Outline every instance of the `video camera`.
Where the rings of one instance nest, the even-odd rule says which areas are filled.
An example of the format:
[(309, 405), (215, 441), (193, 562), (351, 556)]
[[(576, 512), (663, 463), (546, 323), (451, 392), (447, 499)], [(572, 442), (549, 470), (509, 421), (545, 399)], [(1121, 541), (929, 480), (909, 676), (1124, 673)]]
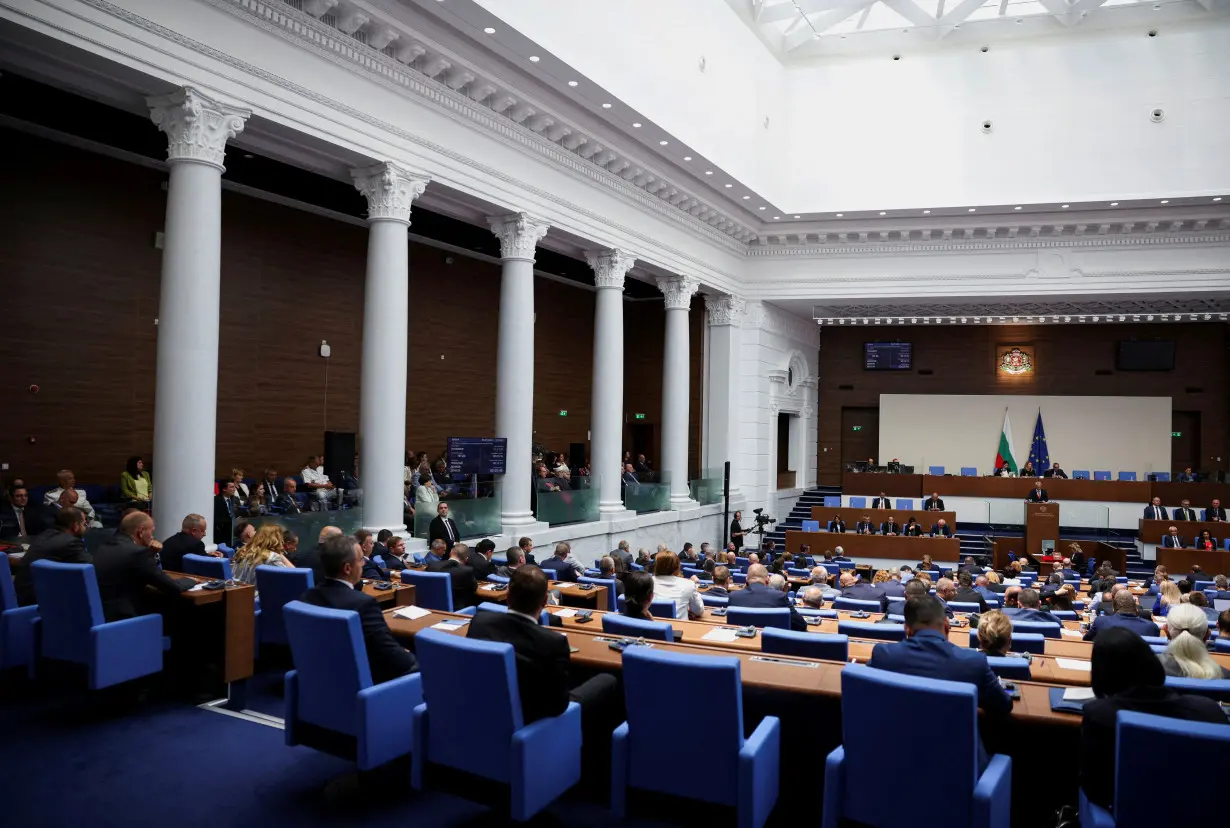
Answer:
[(763, 514), (763, 508), (757, 508), (753, 510), (754, 514), (754, 525), (751, 531), (757, 534), (763, 535), (767, 527), (778, 522), (775, 518)]

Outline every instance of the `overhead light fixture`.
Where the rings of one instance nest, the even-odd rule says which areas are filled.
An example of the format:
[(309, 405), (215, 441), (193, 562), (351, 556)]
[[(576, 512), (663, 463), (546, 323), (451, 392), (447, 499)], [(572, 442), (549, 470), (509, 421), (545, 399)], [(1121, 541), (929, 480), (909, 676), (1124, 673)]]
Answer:
[(1020, 206), (1015, 206), (1014, 209), (1018, 211), (1022, 209), (1022, 207)]
[(1119, 202), (1111, 202), (1110, 205), (1111, 207), (1115, 207), (1119, 205)]
[(931, 212), (931, 210), (924, 210), (923, 213), (924, 215), (932, 213)]
[(692, 160), (692, 156), (684, 156), (683, 160), (686, 162), (686, 161), (690, 161)]
[(844, 214), (842, 213), (837, 213), (836, 216), (837, 217), (839, 218), (844, 217)]
[(488, 34), (489, 35), (495, 34), (496, 30), (491, 27), (487, 27), (483, 29), (484, 33)]
[(968, 212), (976, 212), (976, 208), (968, 208)]
[(795, 219), (799, 219), (802, 217), (799, 215), (794, 215), (793, 218)]
[(1169, 202), (1168, 198), (1160, 201), (1161, 204), (1168, 204)]
[(662, 140), (658, 142), (660, 146), (664, 146), (668, 145), (669, 142), (666, 140)]
[(578, 86), (578, 82), (574, 80), (570, 80), (569, 82), (568, 80), (568, 86), (572, 87), (576, 87)]
[(775, 216), (774, 215), (773, 220), (775, 220), (775, 221), (780, 219), (780, 216)]
[(713, 171), (711, 170), (707, 170), (704, 174), (708, 176), (711, 176), (713, 173)]
[(750, 199), (750, 195), (745, 195), (741, 197), (744, 200), (748, 200)]
[(529, 61), (532, 62), (536, 63), (540, 61), (540, 57), (535, 55), (533, 55), (529, 57)]
[(766, 207), (765, 206), (761, 206), (757, 209), (762, 211), (766, 209)]
[(610, 109), (613, 105), (609, 103), (604, 103), (600, 106), (605, 109)]
[(880, 214), (878, 215), (882, 216), (886, 215), (886, 211), (882, 211), (878, 213)]
[(642, 124), (639, 122), (635, 122), (632, 124), (633, 128), (641, 128)]
[(1215, 197), (1211, 200), (1214, 202), (1220, 202), (1222, 199), (1222, 197)]
[(1061, 209), (1068, 209), (1070, 205), (1068, 204), (1062, 204), (1061, 207)]
[(732, 183), (728, 183), (723, 186), (726, 188), (732, 188), (733, 186), (733, 184)]

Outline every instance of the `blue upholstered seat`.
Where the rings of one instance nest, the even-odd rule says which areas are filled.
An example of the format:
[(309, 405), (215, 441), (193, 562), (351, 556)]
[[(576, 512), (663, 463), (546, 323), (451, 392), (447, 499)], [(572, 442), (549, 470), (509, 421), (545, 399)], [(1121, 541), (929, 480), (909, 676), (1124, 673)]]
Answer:
[(848, 658), (848, 636), (840, 634), (827, 634), (785, 630), (767, 627), (761, 632), (761, 649), (763, 653), (831, 660), (846, 662)]
[(226, 557), (216, 557), (192, 554), (184, 554), (182, 560), (181, 571), (187, 574), (224, 580), (228, 580), (232, 577), (230, 562)]
[(1014, 657), (1000, 657), (988, 656), (987, 661), (993, 672), (999, 677), (1010, 680), (1029, 680), (1031, 676), (1030, 662), (1026, 658)]
[(0, 670), (21, 666), (33, 667), (36, 651), (35, 624), (38, 618), (38, 606), (19, 607), (11, 575), (9, 560), (6, 554), (0, 553)]
[(935, 476), (941, 476), (945, 474), (945, 467), (932, 465), (928, 467), (928, 474)]
[(899, 498), (895, 501), (897, 510), (910, 510), (914, 508), (912, 499), (907, 499)]
[(819, 520), (812, 520), (808, 519), (801, 522), (801, 531), (806, 532), (819, 532), (821, 528)]
[(1079, 479), (1090, 480), (1090, 472), (1087, 470), (1074, 470), (1072, 477), (1074, 479)]
[(975, 613), (980, 611), (980, 605), (972, 602), (959, 602), (953, 601), (947, 603), (948, 608), (957, 613)]
[(841, 507), (841, 495), (824, 495), (823, 504), (826, 507)]
[(857, 509), (866, 508), (867, 502), (865, 497), (852, 497), (850, 499), (850, 508)]
[[(775, 716), (762, 719), (750, 737), (744, 738), (739, 658), (691, 655), (633, 646), (623, 653), (623, 677), (628, 719), (616, 729), (612, 737), (611, 808), (617, 819), (626, 815), (626, 794), (629, 787), (660, 792), (735, 807), (738, 828), (761, 828), (773, 810), (778, 795), (780, 754), (780, 722)], [(661, 736), (678, 728), (678, 713), (673, 705), (660, 703), (662, 699), (689, 699), (689, 709), (705, 726), (689, 730), (688, 741), (691, 754), (704, 758), (704, 773), (663, 773)]]
[(1230, 703), (1230, 679), (1203, 679), (1168, 676), (1165, 680), (1166, 686), (1185, 694), (1200, 695), (1225, 703)]
[(643, 638), (668, 642), (673, 641), (673, 628), (671, 624), (664, 622), (655, 622), (608, 613), (602, 616), (602, 628), (604, 632), (616, 635)]
[(676, 605), (674, 600), (664, 599), (654, 599), (650, 605), (650, 614), (656, 617), (670, 619), (672, 620), (676, 618)]
[(961, 476), (977, 476), (977, 467), (961, 467)]
[(260, 596), (261, 612), (259, 636), (261, 642), (286, 645), (290, 643), (286, 631), (283, 614), (285, 604), (300, 598), (304, 592), (314, 585), (314, 574), (312, 570), (277, 566), (261, 565), (255, 569), (255, 583)]
[(873, 639), (889, 641), (901, 641), (905, 639), (905, 624), (889, 624), (854, 621), (838, 621), (838, 633), (857, 639)]
[[(411, 782), (415, 790), (423, 790), (426, 765), (438, 764), (510, 786), (512, 818), (517, 821), (529, 820), (580, 780), (582, 735), (580, 705), (571, 701), (561, 715), (524, 724), (515, 655), (512, 644), (467, 638), (427, 628), (415, 636), (415, 647), (422, 669), (423, 703), (414, 708)], [(473, 715), (474, 688), (482, 688), (485, 701), (481, 715)]]
[(712, 607), (723, 607), (728, 606), (728, 596), (709, 595), (702, 592), (701, 597), (702, 602), (705, 606)]
[(454, 610), (450, 575), (446, 572), (427, 572), (406, 569), (402, 571), (402, 582), (412, 584), (416, 588), (415, 599), (416, 605), (432, 610), (450, 612)]
[(1094, 480), (1108, 481), (1111, 480), (1111, 472), (1108, 470), (1100, 471), (1096, 469), (1093, 473)]
[(911, 716), (922, 710), (944, 724), (944, 738), (929, 745), (927, 763), (945, 771), (943, 818), (936, 822), (948, 828), (1009, 828), (1011, 807), (1011, 759), (995, 754), (984, 769), (979, 768), (980, 747), (977, 720), (977, 688), (972, 684), (936, 680), (894, 673), (860, 665), (847, 665), (841, 673), (843, 741), (826, 759), (822, 828), (836, 828), (844, 818), (877, 828), (896, 828), (920, 823), (917, 801), (913, 797), (868, 795), (869, 791), (881, 790), (886, 779), (905, 779), (918, 772), (918, 759), (911, 751), (885, 750), (901, 716)]
[(89, 689), (99, 689), (162, 671), (163, 652), (170, 644), (162, 635), (162, 618), (156, 613), (105, 623), (93, 564), (71, 564), (40, 560), (29, 565), (39, 603), (40, 654), (43, 658), (87, 665)]
[(785, 607), (777, 608), (743, 607), (729, 606), (725, 620), (730, 624), (742, 626), (775, 627), (788, 630), (790, 626), (790, 609)]
[(1061, 629), (1062, 625), (1058, 623), (1042, 622), (1019, 621), (1014, 618), (1010, 618), (1012, 625), (1014, 637), (1020, 633), (1035, 633), (1043, 635), (1044, 637), (1057, 639), (1061, 637)]
[(838, 610), (855, 611), (864, 611), (874, 613), (881, 612), (882, 606), (879, 601), (869, 600), (863, 600), (848, 598), (837, 598), (834, 603), (833, 608)]
[(1118, 471), (1118, 480), (1123, 481), (1137, 481), (1137, 475), (1135, 471)]
[[(484, 601), (475, 606), (466, 607), (458, 611), (458, 614), (473, 617), (478, 611), (486, 611), (508, 613), (508, 608), (506, 604)], [(539, 623), (544, 626), (550, 626), (551, 613), (547, 609), (543, 609), (540, 613), (539, 618)]]
[(1155, 472), (1153, 475), (1154, 480), (1160, 482), (1168, 482), (1171, 480), (1171, 476), (1169, 472)]
[(614, 579), (609, 579), (589, 577), (580, 577), (577, 579), (579, 583), (589, 583), (598, 586), (606, 587), (608, 601), (605, 609), (612, 612), (617, 611), (617, 593)]

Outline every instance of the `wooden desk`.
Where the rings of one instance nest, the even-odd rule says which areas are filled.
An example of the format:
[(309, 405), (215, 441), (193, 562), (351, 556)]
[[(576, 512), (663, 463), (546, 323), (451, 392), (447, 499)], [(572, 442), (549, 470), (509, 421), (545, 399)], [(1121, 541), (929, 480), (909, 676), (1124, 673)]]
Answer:
[(1170, 526), (1175, 526), (1184, 542), (1190, 545), (1203, 531), (1208, 530), (1213, 538), (1218, 539), (1219, 543), (1230, 534), (1230, 523), (1215, 521), (1185, 521), (1163, 520), (1147, 520), (1142, 518), (1138, 522), (1140, 540), (1145, 543), (1161, 544), (1163, 535), (1168, 535)]
[[(1081, 501), (1138, 502), (1143, 507), (1151, 498), (1151, 484), (1146, 481), (1110, 481), (1043, 479), (1043, 487), (1052, 501), (1076, 500)], [(1034, 478), (926, 476), (923, 481), (923, 492), (938, 491), (941, 497), (954, 496), (980, 498), (1003, 498), (1024, 500), (1026, 496), (1034, 487)]]
[[(1230, 508), (1230, 483), (1210, 482), (1201, 483), (1155, 482), (1152, 485), (1152, 496), (1160, 497), (1164, 506), (1171, 508), (1180, 504), (1183, 499), (1189, 500), (1197, 514), (1211, 503), (1212, 499), (1219, 499), (1225, 507)], [(1142, 510), (1147, 505), (1149, 501), (1141, 503)]]
[[(594, 585), (592, 589), (582, 589), (579, 584), (559, 581), (550, 581), (549, 588), (560, 592), (561, 605), (603, 610), (608, 606), (607, 587)], [(491, 589), (495, 584), (485, 581), (479, 583), (477, 594), (480, 600), (501, 603), (507, 602), (508, 589), (495, 591)]]
[(375, 598), (381, 605), (382, 609), (392, 606), (409, 606), (415, 604), (415, 586), (410, 584), (402, 584), (396, 579), (391, 580), (392, 588), (387, 590), (381, 590), (376, 587), (376, 581), (368, 579), (363, 581), (363, 592)]
[[(931, 526), (940, 519), (944, 519), (949, 527), (956, 533), (956, 513), (949, 511), (928, 512), (921, 509), (893, 510), (863, 508), (865, 509), (813, 506), (811, 510), (811, 519), (820, 521), (821, 530), (826, 530), (830, 521), (837, 515), (842, 515), (847, 524), (847, 534), (852, 533), (857, 522), (861, 521), (863, 515), (869, 515), (871, 520), (878, 526), (886, 521), (890, 514), (903, 526), (912, 515), (923, 528), (923, 532), (930, 532)], [(813, 554), (818, 553), (813, 548)]]
[(850, 495), (875, 497), (883, 493), (891, 497), (922, 498), (923, 476), (918, 474), (906, 475), (900, 474), (847, 472), (843, 472), (842, 485), (843, 494)]
[[(254, 673), (255, 631), (255, 587), (247, 584), (237, 584), (216, 590), (198, 590), (181, 593), (182, 598), (195, 606), (221, 605), (224, 626), (223, 655), (223, 679), (227, 684), (250, 678)], [(165, 573), (173, 578), (190, 578), (200, 583), (208, 582), (213, 579), (171, 571)]]
[(899, 536), (861, 535), (846, 533), (838, 535), (825, 532), (816, 533), (788, 530), (786, 534), (786, 550), (797, 554), (801, 545), (806, 543), (813, 550), (842, 546), (847, 558), (879, 558), (911, 561), (911, 565), (921, 560), (923, 554), (930, 554), (935, 562), (957, 562), (960, 557), (960, 541), (956, 538), (906, 537)]
[(1157, 547), (1157, 563), (1166, 567), (1172, 578), (1179, 579), (1190, 570), (1193, 565), (1199, 564), (1201, 569), (1209, 574), (1209, 581), (1215, 574), (1227, 574), (1230, 570), (1230, 551), (1208, 551), (1185, 548), (1167, 548)]

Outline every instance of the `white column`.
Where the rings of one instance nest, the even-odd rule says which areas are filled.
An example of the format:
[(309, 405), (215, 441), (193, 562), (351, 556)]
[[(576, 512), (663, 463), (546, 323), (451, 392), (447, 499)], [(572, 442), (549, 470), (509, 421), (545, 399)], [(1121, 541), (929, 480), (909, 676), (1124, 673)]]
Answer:
[(403, 502), (408, 344), (408, 230), (413, 200), (425, 190), (428, 180), (387, 162), (351, 171), (354, 184), (368, 202), (369, 240), (365, 280), (360, 405), (360, 480), (363, 491), (363, 526), (374, 533), (384, 529), (404, 534)]
[(706, 414), (708, 425), (704, 465), (706, 469), (721, 470), (726, 461), (731, 461), (731, 477), (730, 488), (732, 499), (738, 491), (739, 469), (739, 429), (740, 329), (739, 325), (746, 301), (737, 295), (722, 296), (706, 295), (705, 300), (708, 313), (708, 397), (706, 405)]
[(623, 339), (623, 285), (626, 274), (635, 263), (635, 256), (620, 250), (589, 251), (585, 257), (594, 271), (596, 284), (592, 385), (592, 402), (590, 446), (591, 473), (596, 476), (600, 487), (599, 512), (602, 517), (612, 517), (625, 512), (621, 495), (621, 450), (623, 419), (624, 354)]
[(689, 313), (691, 300), (698, 287), (698, 281), (685, 277), (657, 278), (657, 283), (665, 298), (665, 336), (662, 381), (662, 470), (669, 478), (671, 508), (680, 508), (697, 504), (690, 499), (688, 480), (688, 435), (690, 394)]
[(226, 141), (242, 131), (251, 111), (213, 101), (189, 86), (170, 94), (147, 99), (152, 120), (168, 137), (169, 178), (163, 243), (156, 369), (154, 458), (157, 481), (153, 503), (157, 537), (165, 538), (179, 531), (183, 517), (194, 512), (212, 521), (216, 428), (220, 290), (221, 179)]
[(502, 274), (498, 336), (496, 392), (496, 436), (507, 438), (506, 474), (502, 476), (501, 497), (501, 523), (505, 535), (521, 534), (536, 522), (531, 509), (534, 368), (534, 256), (536, 245), (546, 234), (549, 225), (523, 213), (488, 218), (493, 232), (501, 242)]

